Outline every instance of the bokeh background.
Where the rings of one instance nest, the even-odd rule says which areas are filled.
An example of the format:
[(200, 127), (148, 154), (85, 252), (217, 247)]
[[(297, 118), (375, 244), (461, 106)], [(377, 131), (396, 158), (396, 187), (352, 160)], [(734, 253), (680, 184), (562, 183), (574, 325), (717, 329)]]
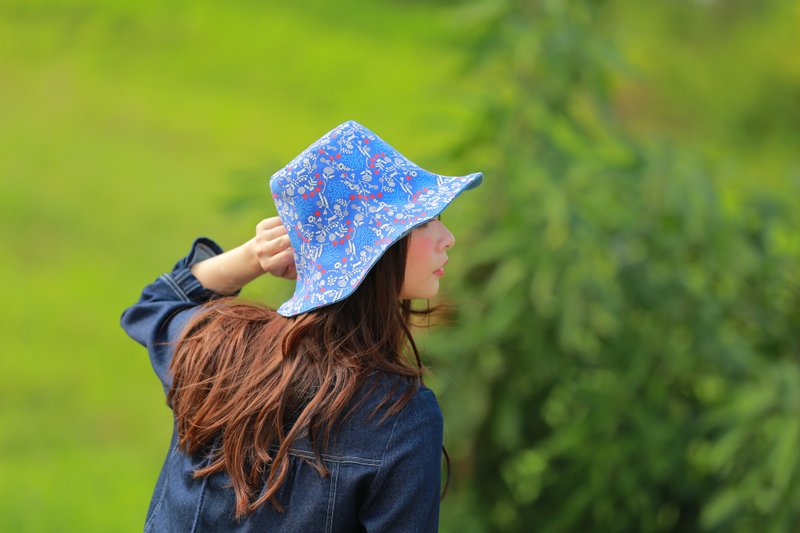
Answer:
[[(118, 326), (119, 315), (141, 289), (186, 252), (194, 236), (207, 235), (229, 248), (249, 239), (258, 220), (276, 214), (267, 190), (268, 177), (321, 134), (349, 118), (365, 124), (417, 163), (446, 174), (484, 170), (484, 186), (454, 202), (443, 218), (457, 236), (440, 299), (454, 306), (437, 329), (419, 331), (420, 344), (445, 415), (446, 443), (453, 460), (453, 482), (442, 507), (441, 529), (448, 532), (522, 531), (797, 531), (800, 527), (800, 62), (797, 37), (800, 4), (787, 0), (608, 0), (354, 1), (341, 2), (2, 0), (0, 4), (0, 275), (3, 285), (0, 409), (0, 528), (4, 531), (139, 531), (172, 430), (171, 416), (144, 352)], [(263, 279), (248, 287), (244, 296), (277, 305), (292, 292), (285, 282)]]

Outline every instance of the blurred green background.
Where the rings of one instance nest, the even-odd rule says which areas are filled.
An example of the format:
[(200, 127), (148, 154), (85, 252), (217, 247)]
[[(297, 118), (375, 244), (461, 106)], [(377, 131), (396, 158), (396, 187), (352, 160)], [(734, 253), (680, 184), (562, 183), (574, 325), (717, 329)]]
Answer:
[[(258, 220), (276, 214), (266, 189), (269, 176), (321, 134), (348, 118), (362, 122), (422, 166), (448, 174), (484, 170), (485, 185), (455, 202), (444, 218), (457, 237), (441, 298), (455, 305), (439, 328), (420, 332), (420, 341), (445, 417), (445, 439), (454, 464), (452, 488), (442, 507), (442, 531), (795, 531), (800, 529), (800, 127), (800, 54), (796, 54), (800, 4), (786, 0), (573, 1), (501, 0), (470, 2), (175, 2), (4, 0), (0, 5), (0, 216), (4, 291), (0, 429), (0, 528), (4, 531), (129, 531), (141, 528), (171, 431), (171, 417), (145, 354), (118, 326), (119, 315), (148, 283), (184, 255), (194, 237), (207, 234), (229, 249), (250, 237)], [(265, 278), (244, 294), (276, 306), (292, 292), (288, 284)]]

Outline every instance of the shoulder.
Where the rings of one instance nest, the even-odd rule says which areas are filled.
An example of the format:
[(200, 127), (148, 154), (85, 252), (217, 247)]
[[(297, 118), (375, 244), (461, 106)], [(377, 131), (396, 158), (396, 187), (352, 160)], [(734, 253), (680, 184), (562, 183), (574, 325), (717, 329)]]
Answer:
[(392, 440), (404, 439), (411, 435), (428, 442), (434, 443), (438, 442), (437, 446), (441, 446), (443, 430), (443, 416), (437, 399), (433, 391), (421, 384), (417, 391), (398, 414), (395, 423)]
[[(362, 395), (369, 395), (364, 400), (365, 407), (369, 406), (374, 409), (374, 406), (384, 403), (389, 407), (404, 396), (409, 395), (407, 402), (397, 414), (414, 415), (425, 417), (441, 417), (441, 411), (435, 393), (417, 380), (410, 379), (406, 377), (375, 370), (367, 378), (362, 386), (357, 399)], [(381, 409), (381, 413), (385, 410)]]
[[(433, 391), (423, 385), (401, 376), (378, 372), (374, 372), (364, 381), (353, 399), (353, 409), (348, 416), (344, 418), (335, 433), (329, 453), (336, 454), (354, 454), (380, 460), (388, 448), (416, 433), (417, 437), (429, 442), (441, 442), (443, 422), (438, 402)], [(400, 409), (394, 412), (391, 407), (407, 393), (411, 396)]]
[[(365, 403), (366, 409), (374, 409), (374, 406), (384, 404), (375, 417), (381, 419), (386, 419), (385, 430), (388, 430), (392, 441), (411, 433), (416, 433), (429, 439), (440, 441), (443, 430), (443, 416), (438, 401), (434, 392), (423, 384), (400, 376), (380, 372), (376, 372), (370, 377), (374, 381), (365, 385), (371, 396)], [(410, 396), (406, 403), (396, 413), (386, 416), (393, 405), (405, 395)], [(374, 386), (375, 381), (378, 385)]]

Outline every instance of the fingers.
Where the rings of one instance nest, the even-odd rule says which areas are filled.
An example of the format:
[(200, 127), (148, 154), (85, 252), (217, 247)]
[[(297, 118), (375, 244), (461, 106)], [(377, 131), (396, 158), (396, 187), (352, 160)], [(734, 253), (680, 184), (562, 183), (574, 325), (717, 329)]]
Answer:
[(294, 251), (290, 246), (272, 255), (260, 257), (259, 260), (264, 271), (279, 277), (283, 277), (289, 279), (296, 279), (296, 269), (294, 259)]
[(262, 243), (267, 243), (278, 240), (283, 236), (287, 236), (288, 232), (285, 226), (280, 221), (280, 217), (274, 217), (263, 220), (256, 225), (256, 240)]
[(285, 234), (274, 238), (267, 242), (267, 247), (272, 249), (271, 253), (275, 254), (291, 246), (291, 241), (289, 235)]
[(270, 258), (285, 251), (292, 251), (290, 237), (285, 234), (276, 238), (268, 238), (256, 239), (256, 254), (262, 264)]
[(296, 279), (296, 268), (294, 264), (294, 251), (291, 245), (291, 241), (286, 228), (282, 223), (279, 217), (272, 217), (260, 221), (256, 226), (256, 236), (255, 253), (262, 269), (276, 276), (292, 279)]
[(274, 268), (272, 271), (274, 275), (288, 279), (296, 279), (297, 275), (296, 272), (296, 268), (294, 260), (294, 252), (292, 248), (288, 248), (273, 256), (272, 260), (274, 264)]
[(288, 265), (287, 271), (284, 277), (291, 280), (296, 280), (297, 278), (297, 274), (296, 265), (294, 261), (292, 261), (289, 266)]
[(284, 227), (279, 217), (276, 216), (261, 220), (256, 226), (256, 233), (263, 232), (279, 227)]

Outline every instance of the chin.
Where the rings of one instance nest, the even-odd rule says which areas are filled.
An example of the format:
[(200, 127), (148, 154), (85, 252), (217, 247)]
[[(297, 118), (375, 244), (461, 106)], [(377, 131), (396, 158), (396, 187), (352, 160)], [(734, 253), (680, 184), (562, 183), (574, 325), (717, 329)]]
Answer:
[(421, 291), (419, 292), (413, 293), (409, 295), (400, 295), (400, 299), (408, 300), (429, 299), (433, 298), (438, 292), (438, 291), (425, 292)]
[(420, 291), (420, 292), (416, 297), (415, 295), (415, 299), (430, 299), (434, 297), (438, 294), (438, 287), (434, 289), (427, 291)]
[(438, 280), (435, 280), (426, 286), (418, 286), (415, 290), (409, 291), (404, 294), (401, 294), (400, 299), (410, 300), (421, 299), (430, 299), (437, 295), (439, 291), (439, 284)]

